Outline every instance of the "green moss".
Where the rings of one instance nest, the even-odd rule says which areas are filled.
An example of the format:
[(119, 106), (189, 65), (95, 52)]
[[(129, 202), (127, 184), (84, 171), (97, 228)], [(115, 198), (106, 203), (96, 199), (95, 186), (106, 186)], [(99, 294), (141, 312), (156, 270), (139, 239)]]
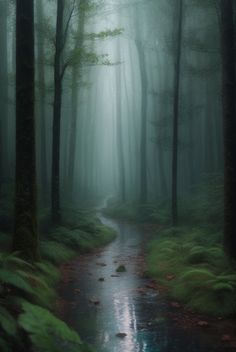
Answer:
[[(207, 313), (212, 315), (229, 316), (236, 314), (236, 275), (234, 270), (227, 259), (221, 247), (217, 245), (217, 240), (213, 241), (214, 233), (209, 234), (202, 231), (202, 229), (191, 229), (184, 228), (182, 234), (178, 231), (178, 236), (172, 234), (175, 232), (172, 228), (159, 233), (157, 238), (151, 241), (148, 246), (148, 273), (169, 288), (169, 295), (186, 304), (187, 306), (200, 312)], [(211, 240), (202, 245), (204, 236), (210, 236)], [(169, 274), (173, 276), (173, 280), (168, 280)]]

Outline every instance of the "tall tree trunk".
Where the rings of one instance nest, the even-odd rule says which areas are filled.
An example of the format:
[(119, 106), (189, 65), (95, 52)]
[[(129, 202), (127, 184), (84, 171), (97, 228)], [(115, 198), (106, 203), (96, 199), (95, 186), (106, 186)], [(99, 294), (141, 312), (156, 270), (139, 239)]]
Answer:
[(45, 52), (44, 48), (45, 44), (44, 34), (40, 33), (40, 31), (43, 27), (44, 16), (43, 5), (42, 0), (37, 0), (36, 5), (37, 12), (38, 32), (37, 45), (38, 43), (38, 71), (39, 93), (39, 110), (40, 142), (40, 162), (41, 180), (41, 184), (43, 192), (43, 197), (45, 202), (47, 199), (49, 186), (48, 183), (47, 155), (46, 136), (46, 100), (45, 69)]
[[(71, 104), (72, 108), (71, 117), (70, 136), (69, 145), (69, 152), (68, 175), (68, 180), (70, 198), (73, 192), (75, 168), (76, 154), (76, 146), (77, 130), (78, 110), (79, 88), (79, 81), (81, 74), (81, 64), (82, 66), (81, 58), (79, 58), (77, 63), (73, 66), (72, 71), (72, 81), (71, 100)], [(75, 43), (75, 49), (79, 49), (82, 48), (84, 40), (85, 13), (83, 6), (86, 0), (80, 0), (80, 10), (78, 26), (77, 31), (77, 39)]]
[(141, 159), (140, 162), (140, 204), (145, 204), (147, 201), (147, 98), (148, 100), (147, 91), (148, 87), (146, 67), (145, 57), (145, 53), (144, 48), (142, 44), (139, 40), (136, 40), (136, 44), (138, 55), (140, 71), (141, 79), (141, 131), (140, 154)]
[(224, 154), (225, 198), (224, 238), (224, 244), (226, 253), (231, 257), (236, 258), (236, 178), (236, 108), (235, 104), (236, 92), (235, 62), (236, 58), (235, 51), (235, 29), (233, 15), (233, 0), (221, 0), (221, 11), (222, 29), (221, 27), (222, 44), (223, 94), (223, 113), (224, 135)]
[[(5, 175), (4, 168), (7, 172), (9, 169), (9, 158), (8, 151), (6, 145), (7, 141), (8, 117), (8, 76), (7, 53), (7, 15), (8, 5), (7, 1), (0, 1), (0, 31), (1, 35), (0, 40), (0, 109), (1, 113), (0, 118), (0, 194), (1, 190), (2, 181), (6, 174)], [(3, 139), (5, 135), (5, 140)]]
[(62, 88), (61, 60), (63, 45), (63, 22), (64, 4), (64, 0), (57, 0), (57, 10), (56, 33), (56, 38), (54, 62), (54, 92), (53, 115), (53, 130), (52, 153), (52, 162), (51, 185), (51, 215), (53, 223), (59, 223), (61, 220), (60, 197), (60, 143), (61, 121)]
[[(126, 192), (125, 169), (124, 150), (123, 141), (122, 118), (122, 100), (121, 77), (121, 67), (119, 64), (116, 69), (116, 125), (117, 137), (116, 135), (117, 143), (117, 150), (118, 162), (119, 184), (119, 194), (121, 197), (121, 201), (124, 203), (126, 200)], [(117, 52), (118, 50), (118, 58), (120, 58), (120, 42), (118, 37)]]
[(20, 251), (25, 258), (33, 260), (38, 259), (38, 237), (36, 213), (36, 174), (35, 151), (35, 128), (34, 105), (34, 0), (17, 0), (16, 5), (16, 174), (15, 197), (15, 226), (13, 240), (13, 251)]
[(173, 130), (172, 153), (172, 222), (173, 226), (177, 225), (178, 221), (178, 136), (179, 110), (180, 88), (180, 68), (181, 64), (182, 44), (182, 33), (183, 11), (183, 0), (178, 0), (178, 24), (176, 40), (177, 50), (176, 48), (176, 53), (174, 85), (174, 93), (173, 116)]

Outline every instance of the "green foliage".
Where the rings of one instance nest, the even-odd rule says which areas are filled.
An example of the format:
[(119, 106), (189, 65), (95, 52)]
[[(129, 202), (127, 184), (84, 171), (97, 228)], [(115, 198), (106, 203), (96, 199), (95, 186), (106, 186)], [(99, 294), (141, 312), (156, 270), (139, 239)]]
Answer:
[[(68, 260), (78, 253), (90, 250), (100, 245), (106, 244), (114, 238), (114, 231), (101, 224), (94, 216), (91, 212), (80, 211), (78, 212), (68, 212), (68, 216), (64, 212), (64, 226), (55, 229), (46, 235), (40, 244), (42, 257), (44, 261), (32, 264), (25, 261), (17, 256), (18, 253), (9, 254), (7, 253), (0, 253), (0, 327), (1, 331), (0, 344), (0, 351), (12, 352), (17, 349), (21, 350), (25, 350), (25, 342), (28, 348), (29, 338), (33, 346), (33, 350), (41, 352), (48, 351), (55, 351), (59, 352), (64, 350), (82, 352), (91, 352), (89, 347), (81, 343), (79, 336), (63, 322), (55, 317), (50, 311), (52, 304), (55, 300), (56, 296), (56, 292), (53, 288), (59, 279), (59, 273), (54, 264), (58, 264)], [(24, 330), (24, 337), (22, 340), (22, 330)], [(23, 308), (23, 313), (19, 314)]]
[(20, 273), (15, 272), (7, 270), (1, 269), (0, 270), (0, 281), (2, 284), (14, 286), (14, 287), (23, 291), (30, 294), (33, 294), (33, 289), (29, 283), (24, 279)]
[(108, 206), (104, 211), (105, 214), (114, 218), (117, 218), (129, 221), (133, 221), (141, 223), (152, 223), (165, 224), (169, 222), (169, 216), (168, 211), (164, 208), (160, 208), (158, 204), (149, 203), (144, 205), (140, 205), (137, 203), (122, 203), (115, 201), (109, 202)]
[(118, 36), (122, 34), (124, 31), (124, 29), (122, 28), (117, 28), (113, 30), (107, 29), (109, 30), (102, 31), (98, 33), (88, 33), (84, 36), (86, 36), (86, 39), (92, 40), (99, 39), (106, 39), (112, 37)]
[(204, 226), (212, 226), (214, 230), (221, 230), (223, 225), (223, 213), (224, 215), (223, 206), (223, 192), (224, 194), (223, 186), (223, 182), (222, 175), (216, 174), (207, 174), (203, 176), (203, 177), (201, 182), (192, 189), (191, 196), (184, 200), (181, 206), (182, 219), (185, 223), (196, 224), (201, 224)]
[(236, 278), (233, 280), (226, 276), (216, 275), (208, 269), (191, 269), (185, 271), (179, 278), (176, 283), (175, 287), (173, 287), (173, 295), (178, 299), (185, 302), (188, 306), (201, 312), (217, 315), (230, 316), (236, 314)]
[(35, 267), (39, 270), (39, 275), (46, 281), (48, 285), (54, 285), (59, 280), (60, 276), (59, 272), (54, 265), (53, 265), (49, 262), (45, 261), (43, 262), (35, 263)]
[(8, 335), (12, 335), (13, 337), (16, 333), (17, 329), (17, 324), (15, 318), (11, 315), (7, 309), (1, 306), (0, 307), (0, 324), (3, 329)]
[(136, 221), (138, 218), (138, 208), (137, 204), (131, 203), (125, 203), (125, 204), (114, 202), (116, 203), (109, 204), (108, 208), (105, 209), (104, 212), (107, 215), (114, 218), (117, 218), (130, 221)]
[(55, 264), (58, 264), (68, 260), (72, 258), (75, 254), (75, 252), (62, 244), (58, 242), (54, 241), (42, 241), (40, 244), (40, 251), (43, 258)]
[(148, 247), (148, 271), (150, 275), (156, 278), (162, 283), (169, 288), (169, 294), (179, 300), (185, 303), (189, 308), (197, 310), (199, 312), (220, 316), (231, 316), (236, 314), (236, 277), (234, 269), (223, 252), (222, 246), (219, 246), (217, 237), (214, 232), (207, 230), (204, 233), (203, 228), (172, 228), (166, 229), (157, 234), (158, 238), (152, 240)]
[(67, 259), (62, 259), (59, 253), (56, 254), (55, 258), (53, 258), (50, 251), (48, 251), (48, 242), (53, 243), (52, 247), (56, 242), (56, 249), (59, 244), (59, 250), (62, 245), (66, 248), (62, 252), (67, 252), (69, 248), (69, 252), (72, 248), (74, 253), (82, 253), (90, 251), (99, 246), (104, 245), (108, 243), (115, 238), (115, 234), (113, 230), (101, 224), (101, 223), (94, 215), (91, 211), (80, 210), (76, 211), (72, 211), (71, 208), (63, 211), (63, 220), (64, 226), (61, 226), (54, 229), (48, 234), (47, 239), (43, 245), (45, 248), (43, 251), (43, 255), (48, 259), (55, 262), (56, 258), (61, 258), (59, 261), (64, 261)]
[(37, 350), (44, 352), (63, 352), (66, 350), (69, 352), (77, 352), (81, 351), (81, 347), (82, 343), (77, 333), (69, 328), (65, 323), (58, 319), (51, 313), (47, 310), (41, 307), (28, 303), (24, 303), (22, 306), (24, 312), (20, 316), (18, 322), (21, 328), (23, 328), (29, 335), (33, 345)]
[[(0, 341), (0, 347), (1, 351), (12, 352), (17, 349), (25, 351), (24, 340), (27, 344), (27, 336), (29, 336), (35, 350), (40, 352), (49, 351), (55, 351), (59, 352), (65, 350), (83, 352), (91, 350), (81, 343), (79, 336), (63, 322), (55, 317), (46, 307), (52, 306), (53, 299), (55, 299), (55, 293), (53, 289), (50, 289), (48, 285), (56, 282), (58, 278), (58, 272), (54, 266), (50, 263), (44, 262), (37, 263), (33, 265), (26, 262), (14, 254), (0, 254), (0, 261), (0, 326), (2, 331)], [(27, 334), (23, 341), (22, 339), (22, 333), (20, 329), (24, 329)], [(23, 313), (19, 314), (23, 308)]]

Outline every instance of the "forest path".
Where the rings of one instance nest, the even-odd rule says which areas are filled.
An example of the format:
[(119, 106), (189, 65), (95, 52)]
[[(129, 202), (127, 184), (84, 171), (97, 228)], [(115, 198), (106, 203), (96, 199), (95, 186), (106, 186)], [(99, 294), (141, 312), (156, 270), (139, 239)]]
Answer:
[[(149, 279), (143, 278), (144, 263), (142, 252), (143, 233), (137, 226), (116, 220), (109, 219), (100, 214), (99, 217), (104, 224), (115, 229), (118, 235), (115, 241), (95, 253), (83, 255), (65, 266), (63, 270), (67, 270), (67, 280), (63, 284), (61, 293), (64, 303), (61, 313), (62, 317), (79, 332), (82, 339), (94, 346), (97, 352), (157, 352), (161, 351), (170, 352), (178, 351), (193, 352), (207, 352), (220, 351), (204, 343), (196, 331), (186, 331), (176, 326), (168, 317), (169, 308), (158, 292), (152, 288), (152, 284)], [(125, 265), (126, 272), (117, 274), (116, 270), (119, 265)], [(118, 332), (126, 335), (117, 336)]]

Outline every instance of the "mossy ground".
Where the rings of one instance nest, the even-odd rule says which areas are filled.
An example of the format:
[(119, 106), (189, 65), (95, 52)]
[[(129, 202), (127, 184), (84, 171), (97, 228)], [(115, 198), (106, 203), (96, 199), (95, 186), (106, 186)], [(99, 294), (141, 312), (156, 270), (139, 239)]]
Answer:
[(170, 296), (186, 304), (188, 308), (199, 312), (217, 316), (225, 317), (236, 316), (236, 268), (233, 263), (229, 261), (222, 249), (222, 245), (219, 241), (220, 235), (210, 232), (203, 228), (186, 228), (168, 228), (157, 233), (148, 245), (147, 252), (148, 274), (170, 290), (168, 290)]

